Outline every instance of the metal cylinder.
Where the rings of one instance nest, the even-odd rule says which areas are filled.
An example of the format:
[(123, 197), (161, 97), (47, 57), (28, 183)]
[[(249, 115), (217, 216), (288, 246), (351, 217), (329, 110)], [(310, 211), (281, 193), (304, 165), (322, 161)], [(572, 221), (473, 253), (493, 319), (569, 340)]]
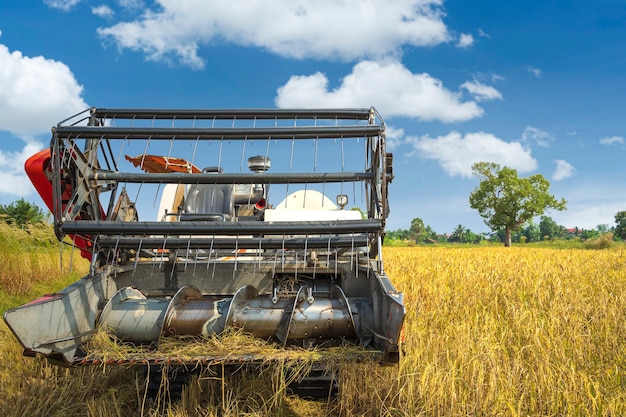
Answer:
[(293, 312), (289, 325), (287, 339), (337, 339), (342, 338), (353, 339), (357, 336), (354, 328), (353, 321), (348, 310), (342, 302), (338, 299), (321, 299), (317, 298), (310, 304), (305, 300), (300, 303)]
[(214, 334), (220, 333), (224, 330), (225, 316), (231, 301), (230, 297), (220, 299), (193, 299), (187, 300), (171, 308), (167, 315), (163, 329), (163, 336), (182, 335), (201, 335), (207, 337)]
[(232, 297), (205, 297), (194, 287), (183, 287), (171, 298), (147, 298), (139, 291), (131, 287), (123, 288), (107, 303), (101, 315), (101, 323), (115, 332), (116, 336), (125, 341), (136, 343), (157, 343), (161, 336), (184, 335), (197, 335), (208, 336), (221, 333), (225, 328), (232, 327), (238, 328), (264, 339), (276, 338), (286, 344), (289, 340), (306, 339), (358, 339), (351, 310), (346, 298), (340, 290), (334, 289), (330, 298), (315, 298), (306, 296), (306, 287), (302, 287), (295, 297), (273, 300), (269, 294), (262, 295), (252, 286), (241, 287)]
[(156, 343), (159, 339), (164, 318), (170, 300), (147, 298), (139, 291), (131, 287), (126, 287), (118, 291), (108, 302), (101, 313), (100, 320), (101, 325), (107, 329), (113, 331), (117, 338), (125, 342), (140, 343)]
[(240, 303), (231, 313), (227, 325), (233, 327), (240, 328), (247, 332), (251, 333), (260, 338), (268, 339), (275, 336), (281, 326), (281, 322), (287, 322), (284, 319), (286, 311), (288, 313), (293, 302), (289, 300), (279, 300), (275, 305), (268, 296), (268, 298), (259, 298), (248, 300), (244, 303)]

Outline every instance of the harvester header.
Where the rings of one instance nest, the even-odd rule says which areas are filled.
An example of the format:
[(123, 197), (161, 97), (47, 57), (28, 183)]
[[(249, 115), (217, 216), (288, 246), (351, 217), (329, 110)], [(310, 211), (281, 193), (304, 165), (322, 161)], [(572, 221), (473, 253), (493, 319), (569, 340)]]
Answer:
[(85, 347), (96, 332), (104, 328), (122, 342), (157, 348), (164, 338), (182, 336), (217, 337), (227, 329), (238, 329), (283, 346), (318, 347), (353, 345), (379, 354), (382, 361), (398, 362), (400, 332), (404, 317), (402, 294), (396, 291), (385, 273), (381, 251), (388, 208), (388, 187), (393, 178), (392, 155), (385, 150), (385, 125), (375, 109), (135, 109), (91, 108), (54, 126), (50, 147), (27, 160), (26, 172), (53, 215), (57, 239), (71, 243), (92, 263), (88, 275), (63, 290), (6, 312), (4, 318), (29, 355), (39, 354), (67, 364), (84, 364), (88, 354)]

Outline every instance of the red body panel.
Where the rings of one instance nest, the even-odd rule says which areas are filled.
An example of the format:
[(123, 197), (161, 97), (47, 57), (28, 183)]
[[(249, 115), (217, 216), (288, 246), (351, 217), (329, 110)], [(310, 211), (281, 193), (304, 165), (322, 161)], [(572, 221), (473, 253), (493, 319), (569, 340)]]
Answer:
[[(25, 171), (39, 194), (50, 211), (54, 212), (53, 191), (51, 180), (51, 170), (50, 166), (51, 152), (49, 148), (37, 153), (26, 160), (25, 165)], [(70, 235), (76, 247), (80, 249), (81, 256), (86, 259), (92, 260), (91, 244), (90, 240), (79, 236)], [(67, 184), (62, 194), (62, 208), (65, 209), (66, 203), (70, 198), (72, 193), (71, 186)]]

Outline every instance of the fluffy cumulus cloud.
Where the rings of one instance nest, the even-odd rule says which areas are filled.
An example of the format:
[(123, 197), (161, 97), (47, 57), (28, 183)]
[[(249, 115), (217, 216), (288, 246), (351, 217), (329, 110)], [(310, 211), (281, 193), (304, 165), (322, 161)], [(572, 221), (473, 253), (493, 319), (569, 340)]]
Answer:
[(329, 80), (323, 73), (317, 73), (310, 75), (292, 76), (285, 85), (279, 88), (275, 102), (278, 107), (365, 107), (373, 105), (386, 117), (398, 116), (416, 118), (427, 121), (434, 120), (445, 122), (461, 122), (482, 116), (484, 110), (474, 101), (463, 101), (460, 93), (451, 91), (445, 88), (441, 81), (425, 73), (413, 73), (400, 63), (395, 61), (376, 62), (372, 61), (363, 61), (354, 66), (352, 72), (343, 78), (340, 85), (333, 89), (329, 89)]
[(396, 149), (401, 146), (404, 142), (405, 132), (404, 134), (404, 129), (400, 128), (396, 128), (392, 126), (386, 125), (386, 143), (388, 150), (392, 151)]
[(57, 122), (88, 107), (81, 97), (82, 89), (68, 67), (63, 63), (41, 57), (25, 57), (18, 51), (10, 52), (5, 45), (0, 44), (0, 117), (0, 130), (20, 139), (23, 147), (21, 150), (0, 150), (0, 192), (15, 194), (28, 193), (31, 189), (24, 174), (23, 165), (26, 158), (44, 147), (38, 135), (49, 134), (51, 126)]
[(202, 68), (204, 63), (198, 52), (200, 45), (219, 41), (239, 45), (260, 47), (282, 56), (293, 58), (312, 58), (350, 60), (366, 57), (379, 57), (398, 53), (403, 45), (421, 46), (434, 45), (452, 40), (443, 21), (442, 0), (346, 0), (339, 2), (332, 0), (275, 0), (269, 5), (267, 1), (251, 0), (236, 2), (225, 0), (208, 0), (202, 3), (195, 0), (158, 0), (155, 8), (144, 12), (138, 19), (98, 29), (99, 35), (121, 47), (143, 52), (149, 60), (177, 61), (195, 68)]
[(574, 175), (575, 169), (573, 165), (564, 160), (555, 160), (556, 169), (552, 177), (553, 180), (557, 181), (565, 179), (570, 177)]
[(482, 132), (464, 134), (454, 131), (446, 135), (432, 138), (428, 135), (406, 138), (406, 142), (411, 144), (423, 157), (437, 161), (450, 176), (472, 177), (471, 166), (477, 162), (493, 162), (516, 169), (521, 173), (533, 171), (537, 168), (537, 162), (531, 155), (530, 151), (526, 149), (518, 142), (507, 142), (491, 134)]
[(23, 56), (19, 51), (10, 52), (5, 45), (0, 44), (0, 85), (4, 86), (0, 90), (0, 130), (8, 131), (23, 138), (48, 132), (53, 124), (88, 107), (81, 97), (83, 88), (77, 82), (69, 67), (61, 62), (48, 59), (40, 56), (34, 57)]

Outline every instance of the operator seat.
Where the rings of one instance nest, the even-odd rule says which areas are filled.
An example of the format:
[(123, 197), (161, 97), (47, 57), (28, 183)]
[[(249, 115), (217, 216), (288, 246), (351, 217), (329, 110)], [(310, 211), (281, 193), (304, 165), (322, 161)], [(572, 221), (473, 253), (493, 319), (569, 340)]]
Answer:
[[(185, 198), (183, 210), (180, 216), (180, 221), (231, 221), (234, 216), (234, 208), (233, 185), (227, 184), (194, 184), (190, 186)], [(223, 172), (218, 168), (204, 168), (203, 173), (218, 173)]]

